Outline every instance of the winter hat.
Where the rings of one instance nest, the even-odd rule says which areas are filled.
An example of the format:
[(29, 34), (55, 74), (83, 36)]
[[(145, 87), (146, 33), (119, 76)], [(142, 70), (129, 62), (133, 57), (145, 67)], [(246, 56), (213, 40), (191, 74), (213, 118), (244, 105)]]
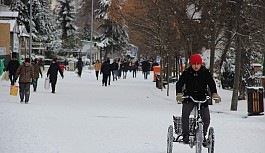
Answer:
[(30, 58), (26, 58), (25, 61), (26, 62), (30, 63)]
[(16, 54), (17, 55), (15, 52), (12, 52), (12, 58), (16, 58)]
[(200, 55), (198, 54), (194, 54), (190, 56), (190, 65), (192, 65), (197, 63), (198, 64), (202, 64), (202, 59)]
[(52, 61), (57, 62), (57, 58), (55, 56)]

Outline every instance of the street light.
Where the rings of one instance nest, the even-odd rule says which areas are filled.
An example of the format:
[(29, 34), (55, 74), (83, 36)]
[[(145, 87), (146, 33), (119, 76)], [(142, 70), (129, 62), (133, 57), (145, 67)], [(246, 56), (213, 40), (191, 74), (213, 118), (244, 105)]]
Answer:
[(91, 14), (91, 29), (90, 44), (90, 68), (92, 71), (92, 49), (93, 39), (92, 41), (93, 38), (92, 34), (93, 36), (93, 17), (94, 13), (93, 8), (94, 10), (93, 6), (94, 4), (94, 0), (92, 0), (92, 7), (91, 11), (92, 9)]
[(30, 40), (29, 49), (29, 53), (30, 63), (31, 61), (32, 47), (32, 0), (30, 0)]

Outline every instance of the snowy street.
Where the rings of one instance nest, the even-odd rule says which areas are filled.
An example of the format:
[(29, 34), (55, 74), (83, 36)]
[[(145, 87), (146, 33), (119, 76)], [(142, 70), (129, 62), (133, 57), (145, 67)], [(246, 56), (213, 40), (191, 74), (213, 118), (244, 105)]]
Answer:
[[(127, 79), (118, 79), (118, 81), (111, 81), (111, 85), (107, 87), (101, 85), (101, 75), (99, 80), (96, 80), (94, 72), (86, 69), (83, 72), (82, 77), (78, 78), (75, 72), (65, 71), (63, 80), (59, 75), (56, 87), (56, 93), (52, 95), (51, 90), (44, 90), (44, 77), (39, 79), (37, 92), (33, 92), (32, 85), (29, 104), (20, 103), (19, 96), (9, 96), (10, 82), (0, 80), (0, 153), (166, 153), (167, 145), (167, 128), (172, 123), (172, 115), (181, 115), (181, 105), (175, 101), (175, 84), (170, 84), (170, 95), (167, 96), (166, 88), (162, 91), (156, 88), (153, 79), (153, 72), (148, 76), (148, 80), (144, 80), (141, 72), (137, 72), (137, 78), (132, 78), (132, 73), (128, 72)], [(222, 103), (210, 106), (211, 114), (211, 126), (214, 127), (216, 140), (215, 145), (215, 153), (265, 153), (265, 116), (247, 116), (247, 100), (238, 102), (238, 111), (232, 112), (230, 109), (231, 97), (232, 91), (224, 90), (218, 88), (219, 94), (222, 98)], [(174, 143), (173, 148), (173, 153), (194, 153), (196, 149), (182, 144)], [(205, 148), (203, 153), (208, 153)]]

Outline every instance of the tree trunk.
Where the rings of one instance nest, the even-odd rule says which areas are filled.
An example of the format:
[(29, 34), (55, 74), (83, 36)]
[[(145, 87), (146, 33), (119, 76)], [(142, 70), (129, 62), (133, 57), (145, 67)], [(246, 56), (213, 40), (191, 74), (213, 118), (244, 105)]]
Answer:
[(241, 24), (239, 20), (240, 20), (240, 13), (241, 9), (240, 9), (242, 5), (242, 1), (241, 0), (237, 0), (236, 3), (235, 9), (236, 17), (236, 33), (237, 31), (236, 40), (236, 51), (235, 68), (235, 74), (234, 79), (233, 92), (232, 97), (231, 106), (230, 110), (235, 111), (237, 111), (238, 99), (239, 84), (240, 78), (241, 59), (241, 41), (240, 37), (241, 31), (240, 24)]
[[(215, 52), (215, 43), (214, 38), (212, 38), (211, 46), (210, 50), (211, 48), (210, 59), (210, 72), (213, 77), (214, 70), (214, 66)], [(211, 98), (209, 101), (208, 99), (208, 104), (210, 105), (214, 104), (213, 103)], [(212, 37), (214, 37), (214, 34), (212, 34)], [(208, 95), (210, 93), (208, 89)]]
[(240, 38), (241, 37), (237, 36), (237, 46), (236, 53), (235, 72), (234, 80), (233, 91), (231, 105), (231, 109), (229, 110), (236, 111), (237, 111), (238, 99), (239, 86), (240, 76), (241, 60), (241, 51)]

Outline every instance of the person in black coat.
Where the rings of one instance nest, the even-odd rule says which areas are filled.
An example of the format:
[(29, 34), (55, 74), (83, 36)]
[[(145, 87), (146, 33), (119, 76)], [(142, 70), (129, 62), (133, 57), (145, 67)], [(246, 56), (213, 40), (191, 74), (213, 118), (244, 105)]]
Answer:
[(77, 63), (76, 67), (78, 71), (78, 75), (80, 78), (82, 73), (83, 63), (82, 58), (79, 58)]
[(148, 79), (147, 78), (150, 68), (150, 62), (149, 64), (148, 60), (144, 60), (142, 63), (142, 71), (144, 75), (144, 79)]
[[(188, 69), (183, 72), (179, 79), (179, 80), (176, 84), (176, 92), (177, 94), (176, 99), (178, 102), (182, 102), (183, 106), (182, 107), (182, 119), (183, 139), (184, 143), (189, 143), (189, 116), (193, 108), (196, 104), (192, 100), (188, 99), (183, 100), (183, 98), (182, 97), (187, 95), (192, 97), (197, 100), (205, 100), (208, 92), (207, 91), (207, 87), (209, 87), (212, 95), (216, 102), (218, 104), (221, 100), (220, 96), (217, 93), (216, 85), (215, 82), (208, 69), (205, 68), (205, 66), (202, 66), (202, 59), (200, 55), (198, 54), (193, 54), (190, 58), (190, 65), (191, 65)], [(203, 141), (204, 146), (207, 146), (206, 142), (207, 142), (206, 138), (207, 130), (209, 126), (210, 122), (210, 115), (207, 101), (206, 103), (202, 104), (201, 109), (201, 114), (203, 121), (204, 125), (203, 123), (204, 143)], [(184, 90), (183, 91), (184, 84), (185, 86)]]
[(57, 58), (54, 58), (52, 61), (52, 62), (47, 72), (47, 77), (49, 77), (52, 88), (52, 93), (55, 93), (55, 87), (57, 82), (57, 78), (58, 72), (58, 70), (62, 78), (64, 77), (63, 72), (60, 68), (58, 61), (57, 63)]
[(115, 59), (111, 65), (112, 69), (111, 68), (112, 71), (113, 81), (117, 80), (118, 72), (119, 67), (117, 62), (116, 61)]
[(125, 60), (124, 60), (121, 66), (121, 69), (123, 73), (123, 79), (126, 79), (129, 65), (128, 66), (128, 62)]
[(111, 67), (109, 59), (105, 61), (104, 61), (101, 67), (101, 73), (103, 74), (102, 81), (102, 86), (105, 86), (103, 85), (107, 86), (107, 82), (108, 78), (111, 74)]
[(12, 86), (13, 84), (14, 86), (15, 81), (15, 77), (17, 69), (19, 68), (20, 64), (17, 59), (16, 56), (16, 54), (14, 53), (12, 53), (12, 60), (9, 61), (7, 66), (6, 71), (9, 71), (9, 78)]

